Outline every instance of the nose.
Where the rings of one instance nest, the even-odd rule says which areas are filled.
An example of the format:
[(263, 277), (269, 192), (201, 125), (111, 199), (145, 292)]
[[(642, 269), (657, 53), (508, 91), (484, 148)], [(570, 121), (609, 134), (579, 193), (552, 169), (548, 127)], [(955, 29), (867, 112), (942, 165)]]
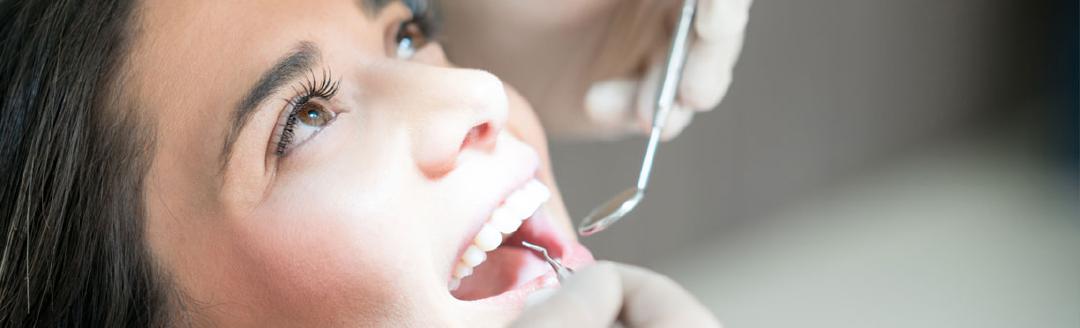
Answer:
[[(408, 113), (403, 113), (409, 127), (409, 133), (412, 144), (412, 154), (418, 168), (428, 177), (437, 178), (445, 175), (454, 170), (462, 159), (469, 154), (490, 152), (495, 149), (498, 136), (506, 126), (509, 109), (507, 94), (503, 84), (498, 78), (486, 71), (448, 67), (439, 49), (434, 49), (438, 53), (427, 53), (430, 63), (406, 63), (395, 76), (406, 76), (408, 85), (397, 90), (415, 90), (409, 93), (399, 93), (399, 109), (407, 109)], [(437, 61), (443, 61), (442, 65), (432, 65)]]
[(452, 69), (456, 72), (448, 72), (444, 84), (428, 89), (435, 93), (432, 106), (427, 114), (428, 119), (420, 120), (414, 134), (414, 157), (420, 170), (429, 177), (440, 177), (452, 171), (464, 155), (474, 152), (489, 152), (494, 150), (497, 138), (506, 125), (508, 113), (508, 103), (506, 93), (500, 80), (489, 73), (483, 71)]

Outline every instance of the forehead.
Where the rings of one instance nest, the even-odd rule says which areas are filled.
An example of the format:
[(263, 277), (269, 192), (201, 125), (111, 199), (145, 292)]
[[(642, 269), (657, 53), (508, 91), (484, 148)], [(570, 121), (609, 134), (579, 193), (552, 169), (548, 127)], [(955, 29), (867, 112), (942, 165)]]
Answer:
[(178, 1), (166, 0), (144, 0), (139, 9), (138, 31), (132, 50), (132, 68), (149, 93), (153, 93), (156, 86), (167, 89), (168, 94), (175, 94), (179, 82), (196, 81), (205, 86), (214, 85), (218, 82), (230, 83), (247, 81), (261, 72), (299, 40), (312, 40), (348, 31), (359, 31), (370, 29), (368, 20), (354, 0), (193, 0)]

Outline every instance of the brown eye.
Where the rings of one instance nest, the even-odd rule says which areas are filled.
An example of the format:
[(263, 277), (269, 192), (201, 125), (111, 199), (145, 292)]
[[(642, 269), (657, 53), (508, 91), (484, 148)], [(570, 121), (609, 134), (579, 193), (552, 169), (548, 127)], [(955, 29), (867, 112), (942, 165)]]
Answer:
[(295, 114), (300, 123), (314, 127), (322, 127), (328, 124), (333, 117), (333, 114), (320, 104), (309, 102), (301, 107)]
[(427, 35), (421, 26), (416, 21), (410, 21), (401, 24), (396, 37), (397, 45), (397, 58), (407, 59), (412, 57), (416, 51), (428, 43), (428, 39)]

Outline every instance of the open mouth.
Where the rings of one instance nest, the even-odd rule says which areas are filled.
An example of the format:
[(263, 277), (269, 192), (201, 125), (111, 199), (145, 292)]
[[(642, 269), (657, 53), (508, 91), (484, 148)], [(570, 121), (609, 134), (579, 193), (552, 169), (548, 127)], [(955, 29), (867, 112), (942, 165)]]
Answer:
[(552, 268), (534, 251), (524, 247), (521, 242), (526, 241), (546, 248), (553, 258), (561, 258), (567, 249), (567, 243), (560, 239), (556, 230), (540, 208), (552, 196), (547, 187), (537, 180), (533, 179), (509, 195), (503, 203), (497, 207), (456, 261), (452, 270), (449, 285), (450, 292), (456, 298), (469, 301), (494, 297), (530, 284), (543, 277), (553, 273)]

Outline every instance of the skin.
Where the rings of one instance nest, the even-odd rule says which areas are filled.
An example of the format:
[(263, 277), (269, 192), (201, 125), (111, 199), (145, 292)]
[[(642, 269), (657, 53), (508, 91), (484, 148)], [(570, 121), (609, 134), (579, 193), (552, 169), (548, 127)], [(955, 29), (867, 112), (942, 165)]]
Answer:
[[(474, 232), (478, 217), (491, 210), (504, 190), (535, 174), (555, 191), (543, 133), (529, 105), (512, 89), (487, 72), (454, 67), (446, 59), (439, 44), (427, 44), (408, 60), (394, 59), (394, 29), (412, 14), (403, 4), (390, 4), (375, 16), (348, 0), (193, 0), (185, 1), (143, 0), (123, 91), (154, 124), (157, 148), (145, 187), (148, 212), (146, 237), (151, 253), (183, 296), (183, 307), (194, 322), (218, 326), (505, 326), (520, 310), (520, 304), (485, 304), (457, 300), (447, 291), (446, 280), (463, 238)], [(237, 138), (226, 167), (220, 156), (235, 106), (261, 75), (303, 40), (320, 47), (316, 75), (327, 67), (340, 82), (340, 92), (322, 104), (337, 114), (333, 122), (280, 158), (273, 153), (287, 100), (307, 78), (293, 80), (259, 106)], [(574, 235), (558, 192), (543, 208), (569, 239)]]

